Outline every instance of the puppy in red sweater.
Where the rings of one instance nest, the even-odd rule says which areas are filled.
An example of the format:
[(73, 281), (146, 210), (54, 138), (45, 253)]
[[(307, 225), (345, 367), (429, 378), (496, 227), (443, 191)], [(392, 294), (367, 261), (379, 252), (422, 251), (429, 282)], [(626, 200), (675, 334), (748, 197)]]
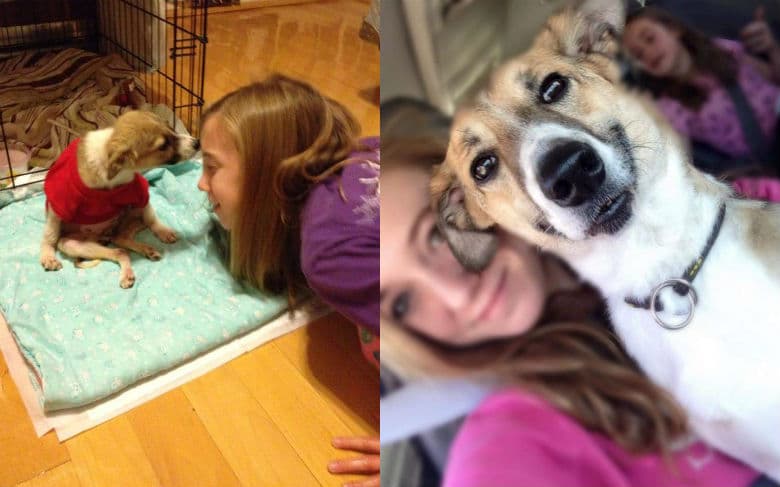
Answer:
[[(46, 222), (41, 246), (40, 261), (44, 269), (55, 271), (63, 268), (56, 256), (55, 247), (68, 256), (79, 259), (102, 259), (116, 261), (120, 267), (120, 287), (125, 288), (133, 287), (135, 279), (127, 250), (135, 251), (152, 260), (159, 260), (162, 254), (154, 247), (134, 240), (136, 233), (148, 226), (161, 242), (172, 243), (178, 239), (176, 233), (160, 222), (149, 202), (148, 183), (139, 171), (177, 162), (191, 157), (198, 148), (198, 141), (192, 137), (177, 134), (151, 112), (131, 111), (120, 116), (113, 127), (92, 131), (71, 143), (49, 170), (44, 185), (46, 197)], [(113, 243), (117, 248), (107, 247), (106, 243)]]

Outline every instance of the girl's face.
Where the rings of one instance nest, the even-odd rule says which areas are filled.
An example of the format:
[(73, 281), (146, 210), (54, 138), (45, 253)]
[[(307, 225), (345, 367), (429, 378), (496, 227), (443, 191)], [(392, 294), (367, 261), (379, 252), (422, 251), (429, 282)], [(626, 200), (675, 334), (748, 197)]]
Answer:
[(662, 24), (648, 18), (640, 17), (632, 21), (626, 26), (623, 37), (623, 41), (629, 53), (640, 65), (643, 70), (656, 77), (674, 77), (684, 75), (688, 67), (690, 57), (687, 50), (680, 41), (678, 32), (671, 30)]
[(540, 317), (546, 297), (545, 282), (539, 255), (529, 245), (503, 234), (499, 248), (489, 266), (478, 274), (466, 272), (456, 260), (436, 228), (436, 217), (429, 205), (428, 185), (431, 175), (421, 168), (402, 167), (383, 170), (382, 181), (380, 267), (381, 313), (398, 323), (445, 343), (456, 345), (472, 344), (489, 339), (521, 334), (533, 327)]
[(206, 193), (221, 224), (225, 229), (230, 230), (237, 220), (239, 209), (242, 178), (242, 163), (240, 155), (229, 135), (219, 114), (211, 115), (201, 128), (201, 147), (203, 154), (203, 171), (197, 187)]

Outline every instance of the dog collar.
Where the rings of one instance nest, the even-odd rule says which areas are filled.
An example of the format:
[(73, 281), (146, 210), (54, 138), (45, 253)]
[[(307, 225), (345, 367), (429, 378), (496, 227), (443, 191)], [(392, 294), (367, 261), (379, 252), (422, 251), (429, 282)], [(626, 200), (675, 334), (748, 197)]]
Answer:
[[(717, 238), (720, 232), (725, 215), (725, 203), (722, 203), (715, 223), (702, 252), (686, 270), (680, 278), (667, 280), (655, 287), (651, 295), (642, 301), (630, 296), (623, 299), (626, 303), (636, 308), (650, 310), (656, 322), (661, 326), (668, 329), (680, 329), (688, 325), (693, 317), (697, 296), (692, 284)], [(667, 287), (671, 287), (679, 296), (688, 296), (690, 303), (689, 312), (685, 320), (676, 324), (671, 324), (664, 321), (656, 314), (663, 311), (663, 304), (657, 300), (660, 291)]]

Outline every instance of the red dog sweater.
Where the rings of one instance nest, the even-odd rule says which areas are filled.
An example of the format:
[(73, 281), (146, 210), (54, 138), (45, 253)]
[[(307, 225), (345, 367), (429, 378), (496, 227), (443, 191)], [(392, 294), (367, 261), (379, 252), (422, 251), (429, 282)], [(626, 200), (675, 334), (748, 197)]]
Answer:
[(60, 219), (66, 222), (82, 224), (94, 224), (106, 221), (116, 216), (129, 206), (143, 209), (148, 203), (149, 197), (148, 182), (140, 173), (136, 173), (134, 179), (129, 183), (110, 189), (93, 189), (86, 186), (79, 175), (77, 165), (77, 150), (80, 139), (75, 139), (65, 150), (52, 166), (45, 179), (44, 190), (47, 198), (46, 205), (54, 211)]

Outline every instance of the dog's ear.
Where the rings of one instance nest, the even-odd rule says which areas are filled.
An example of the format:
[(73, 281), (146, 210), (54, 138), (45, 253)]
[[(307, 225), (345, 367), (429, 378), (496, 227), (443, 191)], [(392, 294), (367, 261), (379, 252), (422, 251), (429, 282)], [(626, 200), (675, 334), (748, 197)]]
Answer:
[(597, 53), (605, 55), (611, 58), (615, 58), (619, 52), (620, 46), (619, 39), (625, 23), (626, 7), (623, 0), (581, 0), (574, 5), (575, 11), (581, 19), (574, 31), (574, 46), (579, 53)]
[(108, 161), (106, 167), (106, 176), (108, 180), (110, 180), (117, 176), (118, 173), (124, 169), (133, 167), (132, 162), (138, 158), (138, 155), (134, 149), (123, 144), (117, 143), (113, 143), (109, 141), (107, 157), (108, 155)]
[(498, 237), (492, 229), (478, 229), (468, 213), (465, 204), (465, 195), (455, 176), (443, 163), (435, 171), (431, 183), (432, 205), (437, 214), (437, 226), (447, 242), (454, 256), (465, 269), (474, 272), (478, 272), (488, 266), (498, 248)]

